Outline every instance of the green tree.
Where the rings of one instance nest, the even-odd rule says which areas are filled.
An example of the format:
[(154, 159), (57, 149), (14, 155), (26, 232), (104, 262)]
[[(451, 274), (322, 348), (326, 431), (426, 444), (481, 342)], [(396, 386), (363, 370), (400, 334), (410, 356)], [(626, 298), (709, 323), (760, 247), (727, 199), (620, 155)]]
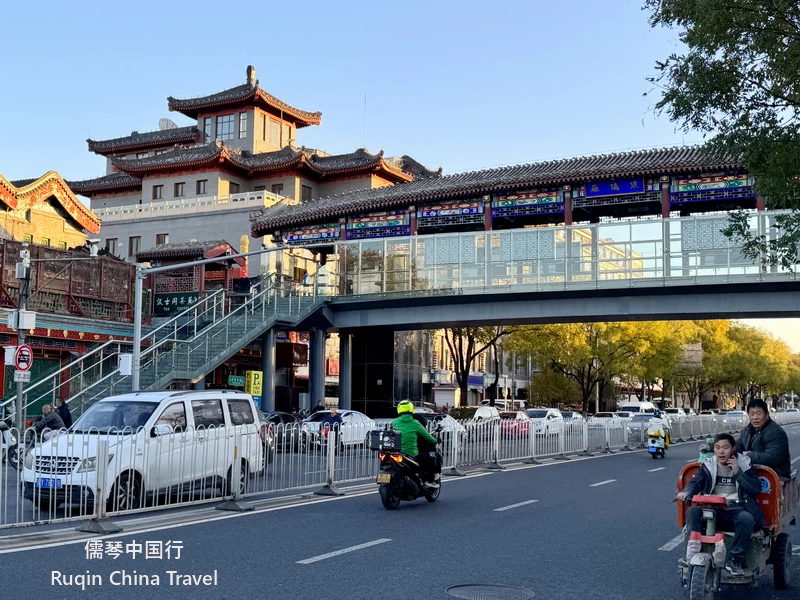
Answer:
[(697, 365), (683, 363), (679, 365), (676, 373), (675, 380), (689, 398), (692, 406), (699, 407), (699, 400), (708, 393), (715, 391), (732, 382), (734, 377), (730, 370), (729, 357), (734, 349), (734, 342), (727, 336), (731, 326), (730, 320), (702, 320), (693, 322), (694, 327), (686, 343), (691, 344), (700, 344), (702, 348), (702, 362)]
[(564, 376), (562, 372), (553, 370), (549, 365), (540, 368), (531, 375), (529, 383), (528, 396), (529, 405), (536, 406), (560, 406), (577, 404), (581, 402), (581, 395), (580, 390), (575, 380)]
[[(685, 131), (700, 130), (709, 135), (708, 152), (722, 154), (742, 163), (757, 180), (757, 190), (772, 208), (798, 209), (800, 205), (800, 4), (795, 0), (645, 0), (644, 8), (650, 12), (650, 25), (677, 28), (685, 51), (674, 53), (656, 64), (656, 75), (649, 80), (661, 89), (661, 97), (655, 105), (657, 111), (664, 112)], [(778, 218), (776, 224), (781, 233), (776, 241), (752, 234), (743, 213), (733, 214), (725, 233), (742, 241), (745, 256), (762, 264), (790, 268), (797, 262), (797, 244), (800, 239), (800, 213), (794, 211)]]

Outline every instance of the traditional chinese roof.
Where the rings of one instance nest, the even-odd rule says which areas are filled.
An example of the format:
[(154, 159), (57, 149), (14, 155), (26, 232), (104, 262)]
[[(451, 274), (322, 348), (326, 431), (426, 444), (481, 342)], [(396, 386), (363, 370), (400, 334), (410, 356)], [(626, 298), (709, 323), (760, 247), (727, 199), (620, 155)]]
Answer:
[(168, 97), (168, 106), (170, 111), (176, 111), (192, 118), (197, 118), (201, 112), (243, 106), (257, 106), (276, 116), (282, 116), (286, 120), (294, 122), (298, 128), (314, 125), (319, 125), (321, 121), (321, 112), (308, 112), (293, 107), (270, 94), (258, 86), (258, 81), (253, 85), (247, 83), (210, 95), (196, 98), (184, 99), (177, 99), (173, 97)]
[(581, 157), (461, 173), (442, 177), (427, 177), (389, 187), (366, 189), (341, 194), (291, 206), (281, 203), (263, 210), (252, 221), (252, 236), (261, 236), (285, 226), (324, 221), (366, 211), (380, 210), (417, 203), (485, 194), (498, 191), (520, 189), (529, 187), (571, 184), (592, 180), (631, 176), (640, 176), (708, 171), (713, 169), (736, 168), (740, 166), (734, 158), (712, 154), (702, 146), (666, 148)]
[(199, 142), (200, 134), (196, 126), (186, 126), (177, 128), (140, 133), (135, 131), (127, 136), (105, 140), (97, 140), (87, 139), (89, 151), (102, 155), (106, 155), (126, 151), (147, 148), (149, 149), (183, 143)]
[(100, 230), (100, 219), (80, 201), (59, 174), (54, 171), (50, 171), (38, 179), (18, 181), (14, 184), (0, 175), (0, 200), (10, 208), (20, 210), (27, 210), (44, 203), (53, 198), (80, 227), (92, 234), (97, 234)]
[(188, 259), (205, 258), (211, 258), (223, 254), (229, 248), (234, 254), (236, 251), (226, 240), (213, 240), (211, 241), (200, 241), (168, 243), (155, 246), (137, 253), (136, 258), (137, 262), (142, 262), (151, 261), (157, 259), (184, 258)]
[(141, 179), (123, 172), (115, 172), (107, 175), (92, 179), (77, 181), (68, 181), (67, 184), (74, 193), (78, 194), (87, 195), (105, 192), (113, 192), (127, 190), (141, 190)]
[(227, 146), (222, 142), (217, 141), (202, 145), (187, 147), (179, 147), (155, 156), (140, 158), (111, 157), (112, 164), (121, 171), (131, 174), (142, 175), (159, 171), (181, 168), (190, 168), (225, 163), (242, 171), (249, 176), (254, 176), (272, 171), (306, 168), (321, 178), (329, 176), (361, 172), (374, 172), (382, 174), (392, 181), (411, 181), (413, 176), (383, 158), (383, 152), (373, 154), (361, 149), (349, 154), (321, 156), (301, 148), (297, 149), (288, 146), (280, 150), (255, 154)]

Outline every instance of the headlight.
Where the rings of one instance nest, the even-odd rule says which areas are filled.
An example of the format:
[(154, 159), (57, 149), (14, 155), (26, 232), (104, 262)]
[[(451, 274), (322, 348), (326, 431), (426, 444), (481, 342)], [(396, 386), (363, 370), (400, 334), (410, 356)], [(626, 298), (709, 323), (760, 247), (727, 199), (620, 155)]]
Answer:
[(24, 468), (29, 470), (33, 470), (33, 466), (34, 458), (32, 453), (28, 453), (25, 455), (24, 462)]
[[(77, 473), (83, 473), (92, 472), (96, 471), (96, 457), (91, 457), (83, 460), (80, 464), (76, 472)], [(110, 453), (108, 456), (109, 465), (114, 455)]]

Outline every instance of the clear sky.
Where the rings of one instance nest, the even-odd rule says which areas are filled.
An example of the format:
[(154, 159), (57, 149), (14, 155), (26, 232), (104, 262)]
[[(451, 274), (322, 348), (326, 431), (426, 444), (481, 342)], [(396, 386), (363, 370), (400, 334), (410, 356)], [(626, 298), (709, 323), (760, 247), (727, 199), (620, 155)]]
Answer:
[[(69, 3), (46, 0), (42, 2), (8, 2), (3, 8), (4, 33), (0, 36), (1, 112), (4, 116), (0, 147), (0, 172), (11, 180), (37, 176), (53, 168), (69, 180), (103, 175), (104, 159), (87, 152), (85, 138), (102, 139), (157, 129), (160, 117), (171, 117), (179, 126), (191, 123), (185, 116), (168, 112), (166, 98), (205, 95), (245, 82), (245, 66), (254, 64), (261, 87), (300, 109), (323, 112), (322, 126), (299, 130), (298, 144), (337, 153), (363, 147), (366, 94), (366, 148), (392, 155), (410, 154), (428, 166), (451, 172), (570, 156), (702, 141), (699, 133), (684, 135), (669, 121), (652, 113), (656, 97), (645, 77), (653, 73), (655, 61), (678, 49), (676, 31), (650, 29), (640, 0), (501, 1), (459, 0), (375, 2), (371, 1), (236, 2), (184, 1), (119, 3), (85, 0)], [(800, 350), (800, 326), (784, 321), (780, 329), (796, 350)]]

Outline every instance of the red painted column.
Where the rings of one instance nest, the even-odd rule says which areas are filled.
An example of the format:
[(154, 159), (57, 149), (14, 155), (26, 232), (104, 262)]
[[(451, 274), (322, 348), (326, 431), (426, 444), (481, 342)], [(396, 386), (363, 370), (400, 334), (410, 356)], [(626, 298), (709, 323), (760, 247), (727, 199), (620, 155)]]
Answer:
[(760, 211), (765, 211), (766, 209), (765, 198), (762, 196), (757, 196), (757, 210)]
[(483, 201), (484, 211), (484, 231), (491, 231), (492, 229), (491, 201), (488, 197), (485, 197)]
[(666, 176), (661, 178), (661, 214), (662, 218), (669, 218), (671, 209), (670, 206), (670, 184), (669, 177)]
[(572, 225), (573, 221), (572, 208), (572, 200), (571, 187), (565, 185), (563, 195), (564, 193), (564, 219), (565, 225)]
[(409, 215), (409, 219), (410, 229), (411, 235), (417, 235), (417, 213), (414, 205), (408, 208)]

